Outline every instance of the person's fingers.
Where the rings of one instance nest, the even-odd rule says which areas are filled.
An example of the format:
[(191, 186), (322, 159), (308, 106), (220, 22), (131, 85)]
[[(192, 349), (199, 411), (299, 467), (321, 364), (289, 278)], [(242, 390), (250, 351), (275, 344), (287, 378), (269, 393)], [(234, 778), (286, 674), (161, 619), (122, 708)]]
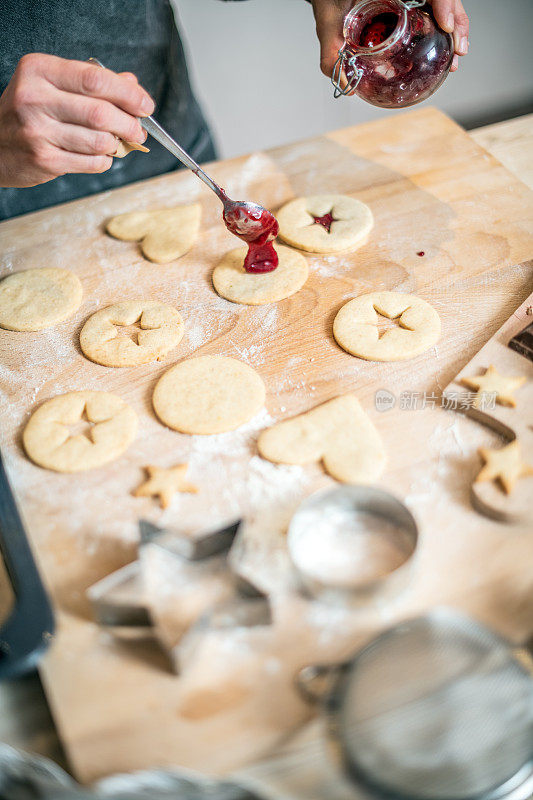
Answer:
[(122, 111), (113, 104), (106, 101), (60, 91), (55, 91), (53, 100), (48, 102), (47, 107), (48, 113), (59, 121), (77, 125), (97, 131), (104, 131), (114, 134), (124, 140), (142, 143), (146, 140), (146, 133), (142, 128), (137, 118)]
[(34, 165), (44, 175), (50, 176), (47, 179), (70, 173), (102, 173), (111, 167), (113, 160), (111, 156), (105, 155), (88, 155), (69, 152), (56, 147), (47, 141), (43, 141), (35, 149), (33, 156)]
[(89, 97), (101, 99), (112, 103), (131, 115), (138, 116), (146, 116), (152, 114), (154, 110), (154, 104), (148, 93), (139, 85), (137, 81), (96, 65), (79, 61), (66, 61), (62, 59), (51, 58), (46, 73), (45, 77), (60, 90)]
[(456, 54), (461, 55), (466, 55), (468, 49), (469, 19), (462, 4), (461, 0), (455, 0), (455, 22), (453, 35), (454, 37), (454, 46)]
[(435, 18), (439, 26), (446, 32), (451, 33), (454, 31), (455, 21), (455, 4), (454, 0), (433, 0), (432, 5)]
[(435, 17), (440, 27), (444, 30), (453, 34), (454, 52), (450, 71), (454, 72), (458, 69), (459, 61), (458, 56), (466, 55), (468, 48), (469, 20), (462, 3), (462, 0), (432, 0), (432, 5)]
[(84, 173), (102, 173), (108, 170), (113, 164), (113, 157), (106, 155), (84, 155), (65, 151), (57, 149), (57, 155), (55, 161), (52, 159), (52, 167), (56, 166), (57, 170), (57, 174)]
[(138, 83), (138, 81), (137, 76), (130, 72), (123, 72), (119, 73), (116, 73), (120, 76), (128, 80)]
[[(342, 70), (339, 76), (337, 81), (341, 89), (344, 91), (348, 85), (348, 81), (345, 74), (344, 70)], [(347, 93), (349, 97), (349, 95), (353, 94), (353, 90), (352, 90)]]
[(119, 141), (116, 136), (109, 132), (99, 131), (68, 123), (52, 122), (46, 134), (46, 139), (58, 148), (73, 153), (91, 155), (111, 155), (115, 153), (118, 147)]
[(338, 57), (338, 52), (344, 43), (343, 30), (343, 22), (346, 10), (346, 3), (338, 0), (326, 3), (314, 0), (313, 6), (316, 24), (316, 30), (320, 45), (320, 66), (323, 73), (330, 78), (336, 61)]

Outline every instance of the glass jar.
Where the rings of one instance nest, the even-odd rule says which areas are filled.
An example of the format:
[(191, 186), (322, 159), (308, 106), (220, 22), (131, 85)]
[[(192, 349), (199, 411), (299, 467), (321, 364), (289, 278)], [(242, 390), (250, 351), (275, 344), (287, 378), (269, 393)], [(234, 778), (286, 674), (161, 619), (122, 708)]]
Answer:
[[(439, 28), (429, 5), (423, 0), (359, 0), (344, 19), (344, 34), (345, 42), (341, 50), (332, 75), (332, 81), (335, 88), (335, 96), (356, 94), (364, 100), (376, 106), (387, 108), (401, 108), (411, 106), (428, 98), (443, 83), (450, 69), (454, 52), (452, 36)], [(344, 76), (347, 82), (346, 86), (340, 85)]]

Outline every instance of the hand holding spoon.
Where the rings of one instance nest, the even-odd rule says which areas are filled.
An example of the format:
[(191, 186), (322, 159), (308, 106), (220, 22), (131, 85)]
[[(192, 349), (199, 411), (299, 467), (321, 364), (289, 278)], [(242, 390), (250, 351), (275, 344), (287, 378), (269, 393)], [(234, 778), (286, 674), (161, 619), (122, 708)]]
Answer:
[[(159, 124), (152, 116), (139, 119), (141, 126), (154, 138), (203, 181), (217, 196), (223, 204), (223, 220), (228, 230), (248, 244), (249, 249), (244, 262), (244, 269), (249, 272), (270, 272), (278, 267), (278, 257), (271, 242), (276, 238), (279, 228), (277, 220), (268, 210), (256, 203), (248, 201), (232, 201), (225, 192)], [(104, 66), (97, 58), (89, 58), (90, 62), (102, 67)]]

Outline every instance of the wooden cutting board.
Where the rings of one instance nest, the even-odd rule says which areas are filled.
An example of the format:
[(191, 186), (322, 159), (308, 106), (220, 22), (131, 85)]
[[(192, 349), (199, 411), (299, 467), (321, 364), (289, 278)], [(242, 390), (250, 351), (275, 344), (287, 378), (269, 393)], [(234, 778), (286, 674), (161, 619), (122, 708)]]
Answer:
[[(438, 407), (441, 391), (531, 291), (533, 244), (533, 193), (442, 113), (426, 108), (279, 148), (212, 165), (214, 176), (233, 197), (251, 198), (273, 209), (294, 196), (321, 192), (351, 193), (371, 206), (376, 224), (367, 244), (352, 255), (309, 257), (310, 279), (297, 295), (276, 305), (253, 308), (232, 305), (214, 295), (209, 277), (220, 256), (236, 243), (221, 224), (219, 203), (192, 174), (175, 173), (0, 224), (0, 276), (31, 267), (58, 266), (75, 270), (84, 285), (84, 301), (74, 318), (40, 334), (1, 332), (2, 451), (42, 570), (52, 593), (59, 621), (58, 636), (40, 668), (48, 697), (75, 774), (84, 782), (115, 771), (176, 763), (220, 774), (246, 763), (262, 753), (310, 714), (292, 690), (293, 671), (301, 662), (345, 656), (386, 624), (439, 603), (458, 605), (518, 640), (533, 630), (533, 571), (531, 567), (531, 530), (486, 520), (470, 508), (469, 487), (478, 465), (477, 446), (494, 444), (495, 436), (475, 423)], [(338, 617), (285, 591), (284, 525), (298, 501), (325, 480), (319, 468), (278, 468), (259, 459), (254, 444), (260, 428), (349, 390), (355, 392), (386, 441), (390, 464), (379, 484), (405, 499), (420, 524), (421, 543), (411, 588), (391, 607)], [(246, 566), (274, 595), (278, 651), (271, 653), (268, 643), (206, 643), (206, 657), (180, 678), (172, 675), (162, 654), (148, 643), (118, 642), (94, 625), (84, 591), (90, 584), (136, 557), (138, 517), (192, 532), (238, 514), (248, 517)], [(132, 405), (140, 417), (139, 437), (121, 459), (102, 469), (72, 476), (46, 472), (27, 461), (21, 448), (20, 434), (33, 408), (58, 393), (87, 388), (114, 391)], [(220, 353), (242, 359), (260, 371), (268, 390), (266, 409), (253, 424), (225, 437), (186, 437), (163, 428), (152, 413), (151, 396), (156, 380), (170, 365), (192, 354)], [(418, 293), (435, 307), (442, 319), (442, 338), (435, 348), (412, 361), (389, 364), (360, 361), (341, 351), (332, 337), (332, 321), (340, 306), (353, 296), (376, 288)], [(149, 297), (175, 303), (186, 321), (186, 336), (164, 363), (110, 370), (83, 359), (78, 344), (79, 328), (93, 311), (119, 299)], [(203, 204), (202, 230), (197, 244), (184, 258), (163, 267), (143, 261), (137, 245), (113, 240), (103, 233), (103, 224), (112, 214), (197, 200)], [(165, 513), (149, 500), (131, 497), (148, 462), (166, 466), (186, 460), (200, 494), (177, 499)], [(234, 668), (242, 649), (259, 663), (261, 680), (245, 684), (244, 697)], [(374, 408), (374, 394), (383, 388), (395, 395), (395, 406), (382, 414)]]
[[(533, 466), (533, 352), (531, 346), (533, 339), (533, 292), (445, 389), (444, 395), (453, 407), (499, 433), (503, 437), (502, 447), (517, 439), (524, 459)], [(472, 502), (477, 510), (493, 518), (507, 522), (528, 521), (533, 527), (533, 480), (519, 480), (511, 493), (505, 493), (497, 481), (475, 481), (472, 485)], [(517, 388), (518, 393), (514, 400), (514, 405), (497, 402), (495, 397), (489, 398), (487, 403), (476, 403), (476, 393), (464, 386), (463, 380), (481, 376), (492, 367), (503, 377), (520, 377), (524, 384)], [(520, 344), (525, 334), (529, 346), (525, 347)]]

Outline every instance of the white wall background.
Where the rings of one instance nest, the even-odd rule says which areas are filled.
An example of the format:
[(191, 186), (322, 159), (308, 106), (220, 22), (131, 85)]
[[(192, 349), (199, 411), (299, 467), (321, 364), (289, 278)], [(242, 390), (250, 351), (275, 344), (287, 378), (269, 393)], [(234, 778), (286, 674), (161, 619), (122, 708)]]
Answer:
[[(178, 16), (178, 21), (188, 54), (193, 82), (216, 136), (221, 156), (226, 157), (273, 146), (376, 118), (390, 112), (377, 110), (357, 98), (333, 99), (331, 85), (318, 69), (319, 52), (311, 6), (304, 0), (249, 0), (245, 2), (221, 2), (217, 0), (173, 0)], [(492, 114), (519, 106), (533, 106), (533, 0), (463, 0), (471, 21), (470, 54), (461, 61), (461, 67), (427, 103), (438, 106), (463, 124), (489, 118)]]

